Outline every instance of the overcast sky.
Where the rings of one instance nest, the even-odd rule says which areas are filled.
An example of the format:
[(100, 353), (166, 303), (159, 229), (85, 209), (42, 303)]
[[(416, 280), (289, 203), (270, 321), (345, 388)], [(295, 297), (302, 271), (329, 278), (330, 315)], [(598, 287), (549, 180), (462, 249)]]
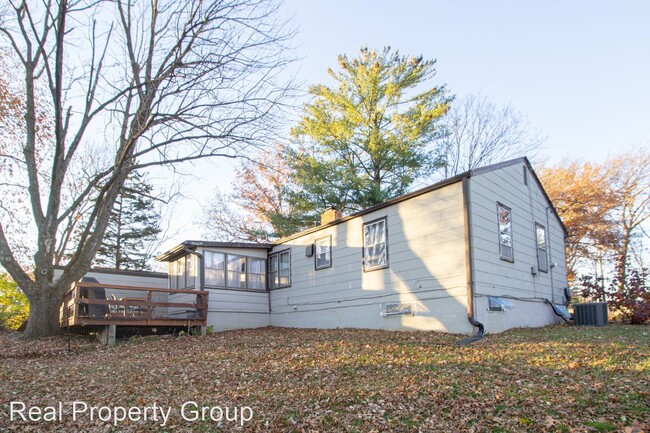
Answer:
[[(380, 49), (388, 44), (402, 53), (437, 60), (437, 84), (445, 84), (450, 93), (458, 95), (479, 93), (498, 104), (508, 103), (525, 115), (530, 123), (548, 137), (542, 154), (551, 162), (559, 162), (563, 157), (602, 160), (621, 149), (650, 145), (650, 1), (552, 1), (536, 2), (514, 1), (331, 1), (286, 0), (283, 12), (294, 19), (298, 32), (294, 41), (297, 57), (302, 58), (295, 66), (298, 79), (306, 84), (330, 83), (326, 68), (336, 66), (336, 55), (343, 53), (355, 56), (361, 46)], [(190, 183), (202, 187), (186, 189), (187, 198), (175, 213), (179, 234), (164, 245), (169, 247), (183, 240), (201, 238), (201, 230), (192, 224), (193, 216), (210, 194), (209, 186), (217, 184), (227, 187), (232, 167), (229, 163), (203, 163), (191, 170), (203, 181)]]

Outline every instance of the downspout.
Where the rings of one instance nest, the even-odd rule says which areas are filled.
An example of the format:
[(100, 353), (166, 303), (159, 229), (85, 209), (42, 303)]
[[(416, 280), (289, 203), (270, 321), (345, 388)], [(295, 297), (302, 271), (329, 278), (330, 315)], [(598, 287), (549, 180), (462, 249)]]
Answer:
[(551, 299), (554, 305), (555, 303), (555, 292), (553, 275), (554, 263), (552, 258), (551, 239), (551, 231), (549, 215), (550, 207), (546, 207), (546, 220), (547, 234), (546, 245), (548, 252), (548, 265), (550, 281), (551, 289)]
[(466, 268), (467, 284), (467, 294), (468, 320), (471, 325), (478, 328), (477, 334), (471, 337), (462, 340), (457, 344), (466, 345), (483, 338), (484, 332), (484, 325), (475, 319), (474, 290), (475, 286), (474, 267), (474, 258), (472, 240), (473, 238), (472, 229), (470, 191), (470, 177), (462, 178), (463, 205), (464, 215), (465, 237)]

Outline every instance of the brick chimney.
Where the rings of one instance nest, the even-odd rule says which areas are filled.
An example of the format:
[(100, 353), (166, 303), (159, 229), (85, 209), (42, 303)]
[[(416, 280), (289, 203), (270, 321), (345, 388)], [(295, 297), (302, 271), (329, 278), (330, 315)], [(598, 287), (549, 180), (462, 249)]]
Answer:
[(342, 213), (336, 209), (334, 208), (329, 208), (324, 211), (321, 216), (321, 225), (325, 225), (331, 222), (338, 220), (342, 218)]

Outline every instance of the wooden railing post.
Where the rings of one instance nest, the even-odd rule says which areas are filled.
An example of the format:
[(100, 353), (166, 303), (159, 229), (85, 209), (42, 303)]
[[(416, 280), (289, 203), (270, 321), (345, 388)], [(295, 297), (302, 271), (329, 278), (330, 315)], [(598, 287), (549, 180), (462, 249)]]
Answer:
[(147, 293), (146, 310), (147, 308), (146, 317), (147, 322), (153, 318), (152, 294), (152, 292), (150, 289)]

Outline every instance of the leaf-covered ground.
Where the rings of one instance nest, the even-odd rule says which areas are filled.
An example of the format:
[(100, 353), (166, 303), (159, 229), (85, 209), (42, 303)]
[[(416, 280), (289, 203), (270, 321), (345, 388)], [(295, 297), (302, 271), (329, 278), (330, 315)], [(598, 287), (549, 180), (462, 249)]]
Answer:
[[(489, 336), (469, 347), (457, 346), (458, 336), (424, 332), (397, 332), (358, 330), (302, 330), (273, 328), (225, 332), (204, 337), (137, 338), (109, 349), (77, 337), (72, 340), (72, 353), (68, 355), (65, 337), (36, 342), (11, 341), (0, 335), (0, 431), (192, 431), (399, 432), (418, 431), (447, 432), (605, 432), (610, 431), (649, 432), (650, 410), (650, 326), (611, 325), (603, 328), (557, 326), (540, 329), (516, 330)], [(136, 422), (104, 422), (81, 415), (78, 421), (72, 421), (69, 406), (75, 399), (96, 406), (142, 407), (154, 404), (172, 408), (170, 419), (164, 427), (151, 420)], [(206, 421), (182, 420), (179, 406), (193, 400), (200, 406), (230, 408), (251, 407), (254, 416), (241, 428), (235, 420)], [(27, 406), (47, 407), (63, 402), (63, 421), (9, 422), (9, 402), (22, 401)]]

